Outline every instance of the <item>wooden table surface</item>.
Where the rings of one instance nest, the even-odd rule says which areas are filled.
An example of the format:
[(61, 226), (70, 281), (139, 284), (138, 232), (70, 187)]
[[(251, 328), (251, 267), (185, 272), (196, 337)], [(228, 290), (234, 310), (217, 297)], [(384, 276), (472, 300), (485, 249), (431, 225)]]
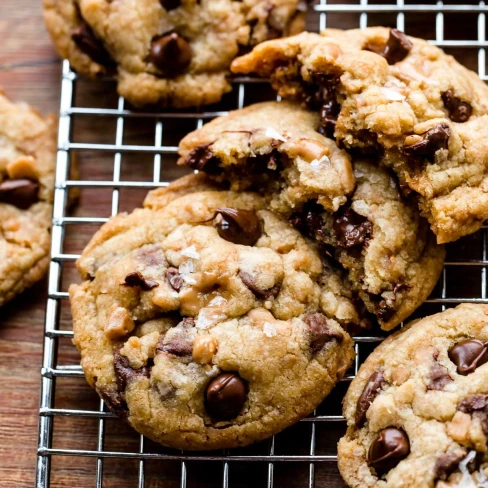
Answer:
[[(46, 297), (46, 281), (43, 281), (4, 307), (0, 316), (0, 487), (34, 487), (36, 455), (41, 356)], [(60, 86), (61, 63), (52, 46), (43, 24), (40, 0), (0, 0), (0, 85), (12, 99), (25, 100), (45, 113), (58, 111)], [(95, 487), (94, 477), (95, 458), (57, 458), (53, 463), (52, 487)], [(55, 422), (58, 447), (94, 449), (97, 430), (97, 420), (61, 418)], [(98, 397), (80, 380), (62, 379), (57, 391), (56, 407), (98, 409)], [(104, 486), (129, 487), (136, 486), (137, 474), (137, 462), (106, 461)], [(147, 486), (179, 487), (179, 464), (147, 463)], [(107, 449), (137, 449), (138, 436), (120, 422), (107, 421)], [(307, 486), (308, 465), (304, 463), (281, 464), (276, 467), (275, 486)], [(209, 468), (196, 463), (189, 472), (188, 486), (202, 488), (220, 486), (222, 467), (209, 474)], [(336, 488), (343, 487), (335, 467), (329, 463), (320, 463), (316, 468), (317, 488)], [(421, 15), (415, 21), (407, 22), (407, 32), (434, 38), (433, 18)], [(110, 201), (88, 189), (82, 196), (80, 212), (96, 212), (97, 208), (109, 205)], [(79, 359), (69, 340), (60, 342), (60, 360), (67, 364), (76, 364)], [(245, 488), (248, 484), (244, 481), (248, 466), (237, 466), (231, 470), (232, 486)], [(100, 171), (98, 159), (88, 156), (84, 162), (83, 176), (88, 178)], [(72, 236), (72, 247), (65, 252), (80, 252), (86, 240), (94, 228), (87, 228), (85, 236)], [(302, 436), (308, 436), (309, 423), (303, 423), (282, 436), (298, 440)], [(357, 27), (356, 15), (349, 21), (347, 15), (335, 21), (337, 27)], [(318, 425), (318, 438), (328, 438), (333, 442), (340, 432), (320, 430), (326, 426)], [(140, 203), (143, 193), (124, 200), (125, 210), (129, 210)], [(253, 462), (253, 467), (264, 482), (256, 482), (254, 486), (264, 486), (265, 472)], [(395, 17), (390, 15), (370, 22), (378, 24), (394, 22)], [(465, 62), (476, 62), (476, 51), (472, 50), (463, 58)], [(62, 319), (69, 325), (69, 313), (64, 311)], [(446, 32), (453, 28), (446, 19)], [(131, 133), (134, 140), (138, 137), (137, 129)]]

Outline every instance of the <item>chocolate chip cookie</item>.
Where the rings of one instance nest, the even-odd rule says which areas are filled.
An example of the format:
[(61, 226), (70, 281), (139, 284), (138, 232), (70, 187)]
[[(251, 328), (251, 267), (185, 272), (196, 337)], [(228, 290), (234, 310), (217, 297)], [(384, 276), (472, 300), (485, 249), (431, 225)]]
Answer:
[(85, 75), (94, 76), (108, 73), (117, 75), (119, 93), (135, 105), (157, 104), (162, 106), (183, 107), (202, 105), (216, 102), (231, 89), (228, 79), (229, 64), (236, 55), (265, 40), (300, 32), (303, 28), (307, 2), (302, 0), (139, 0), (44, 0), (44, 17), (57, 51), (64, 58), (69, 59), (74, 69)]
[(354, 354), (352, 339), (337, 323), (320, 312), (321, 281), (324, 267), (316, 248), (285, 221), (266, 209), (266, 202), (255, 193), (210, 191), (182, 195), (182, 184), (179, 189), (159, 192), (165, 208), (157, 209), (158, 194), (149, 198), (146, 208), (112, 218), (93, 238), (77, 263), (84, 282), (70, 287), (75, 343), (81, 352), (83, 368), (88, 381), (98, 392), (111, 410), (129, 422), (136, 430), (162, 444), (180, 449), (209, 449), (242, 446), (265, 438), (295, 422), (315, 409), (351, 364)]
[(457, 307), (415, 322), (386, 339), (367, 359), (352, 382), (344, 400), (344, 412), (348, 427), (346, 435), (339, 441), (338, 456), (339, 467), (344, 480), (352, 487), (438, 488), (459, 487), (485, 487), (488, 482), (488, 457), (487, 453), (488, 417), (488, 305), (463, 304)]
[(286, 39), (266, 42), (257, 47), (249, 54), (234, 60), (233, 72), (244, 73), (254, 72), (269, 77), (281, 96), (299, 100), (320, 114), (322, 132), (330, 137), (334, 136), (339, 145), (351, 151), (374, 154), (397, 173), (403, 192), (417, 195), (422, 213), (429, 221), (439, 243), (449, 242), (479, 229), (488, 215), (488, 138), (485, 134), (488, 126), (488, 89), (476, 74), (466, 69), (440, 49), (423, 40), (409, 37), (397, 30), (377, 27), (361, 30), (343, 31), (328, 29), (322, 35), (306, 33)]
[(0, 253), (3, 257), (0, 261), (0, 306), (41, 279), (48, 269), (56, 148), (56, 131), (57, 121), (54, 116), (44, 118), (34, 109), (23, 103), (13, 103), (0, 91)]
[(435, 243), (435, 237), (428, 228), (428, 224), (419, 214), (415, 200), (402, 196), (398, 182), (393, 173), (370, 160), (355, 158), (353, 164), (345, 151), (338, 149), (334, 141), (318, 133), (320, 126), (320, 116), (289, 102), (266, 102), (232, 112), (229, 116), (216, 119), (184, 138), (179, 147), (181, 157), (178, 163), (205, 172), (212, 180), (236, 190), (258, 190), (269, 202), (270, 208), (286, 217), (297, 228), (320, 244), (322, 255), (342, 271), (364, 317), (373, 316), (384, 330), (390, 330), (414, 311), (430, 294), (442, 269), (445, 249)]

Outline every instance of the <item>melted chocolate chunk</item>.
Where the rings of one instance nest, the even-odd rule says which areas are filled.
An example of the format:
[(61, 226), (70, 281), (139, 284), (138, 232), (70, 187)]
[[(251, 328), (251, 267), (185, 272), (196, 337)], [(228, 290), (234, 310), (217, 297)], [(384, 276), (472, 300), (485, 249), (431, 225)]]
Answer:
[(162, 337), (160, 339), (156, 348), (156, 352), (164, 352), (179, 357), (191, 356), (193, 351), (193, 339), (190, 331), (195, 325), (195, 319), (188, 317), (182, 320), (176, 327), (170, 329), (169, 333)]
[(450, 119), (455, 122), (459, 123), (463, 123), (467, 121), (472, 114), (472, 106), (468, 103), (463, 101), (459, 98), (455, 96), (453, 90), (448, 90), (442, 93), (441, 95), (445, 108), (448, 110)]
[(480, 366), (488, 362), (488, 342), (475, 339), (466, 339), (458, 343), (449, 350), (448, 355), (452, 362), (456, 365), (458, 374), (467, 375), (475, 371)]
[(409, 146), (404, 146), (403, 151), (405, 155), (410, 157), (429, 156), (433, 156), (438, 150), (447, 148), (450, 135), (450, 127), (446, 124), (442, 123), (429, 130), (423, 135), (423, 139)]
[(412, 42), (409, 40), (405, 34), (397, 29), (391, 29), (386, 45), (381, 55), (385, 58), (389, 65), (391, 65), (403, 60), (409, 53), (413, 46)]
[(239, 276), (244, 284), (251, 290), (256, 297), (260, 299), (267, 300), (271, 298), (275, 298), (280, 292), (281, 284), (277, 284), (271, 288), (266, 290), (259, 289), (256, 284), (254, 278), (251, 274), (246, 272), (240, 271)]
[(435, 359), (431, 368), (430, 373), (429, 383), (427, 386), (427, 390), (443, 390), (445, 386), (453, 380), (449, 374), (447, 369), (443, 366)]
[(184, 283), (183, 277), (175, 267), (170, 267), (166, 272), (166, 277), (174, 290), (179, 291), (182, 287)]
[(188, 42), (181, 36), (175, 32), (171, 32), (153, 40), (151, 46), (151, 51), (150, 55), (153, 63), (159, 70), (170, 76), (176, 76), (182, 73), (190, 64), (192, 57), (192, 49)]
[(355, 416), (355, 422), (357, 427), (359, 428), (363, 426), (366, 420), (366, 413), (376, 397), (380, 394), (381, 390), (387, 383), (384, 378), (382, 370), (380, 370), (373, 373), (370, 377), (361, 395), (358, 399)]
[(33, 204), (39, 201), (38, 195), (39, 189), (39, 184), (28, 179), (17, 179), (13, 180), (6, 180), (0, 183), (0, 202), (11, 204), (20, 209), (24, 210), (29, 208)]
[(313, 313), (304, 318), (304, 322), (307, 323), (310, 340), (310, 350), (311, 354), (317, 354), (329, 341), (335, 340), (340, 343), (343, 341), (344, 337), (342, 333), (331, 330), (328, 325), (325, 315), (318, 313)]
[(128, 407), (121, 393), (117, 391), (106, 390), (97, 390), (105, 403), (107, 407), (111, 412), (124, 420), (127, 420), (128, 414)]
[(340, 245), (348, 249), (359, 246), (363, 247), (371, 237), (373, 232), (373, 224), (365, 217), (355, 212), (352, 208), (348, 208), (347, 210), (340, 213), (336, 218), (333, 224), (333, 228)]
[(211, 381), (207, 388), (205, 396), (206, 402), (206, 408), (209, 414), (216, 419), (221, 420), (228, 420), (237, 416), (246, 402), (247, 396), (247, 388), (243, 379), (236, 373), (221, 373)]
[(104, 66), (108, 66), (114, 63), (110, 55), (106, 50), (101, 40), (97, 38), (90, 27), (86, 23), (82, 23), (73, 30), (71, 36), (78, 48), (95, 62)]
[(474, 395), (467, 397), (463, 400), (457, 405), (457, 410), (471, 415), (479, 420), (484, 433), (488, 435), (488, 395)]
[(181, 0), (160, 0), (163, 7), (164, 8), (168, 11), (173, 10), (181, 6)]
[(144, 291), (148, 291), (154, 288), (159, 286), (159, 283), (153, 280), (149, 280), (144, 278), (140, 272), (133, 272), (128, 274), (125, 278), (123, 285), (130, 287), (140, 287)]
[(280, 158), (280, 154), (277, 150), (273, 150), (271, 153), (249, 157), (246, 162), (246, 167), (245, 165), (244, 171), (250, 175), (263, 177), (262, 176), (267, 173), (273, 173), (282, 169), (282, 166)]
[(410, 448), (408, 436), (403, 430), (393, 427), (389, 427), (380, 431), (378, 435), (372, 443), (368, 452), (368, 465), (374, 468), (379, 476), (386, 473), (398, 465), (399, 462), (407, 457), (410, 452)]
[(436, 462), (434, 466), (434, 480), (447, 480), (451, 474), (457, 470), (459, 466), (459, 462), (465, 458), (466, 454), (463, 450), (455, 453), (453, 452), (444, 454), (439, 457)]
[(219, 174), (223, 171), (219, 166), (218, 158), (214, 157), (212, 151), (209, 149), (212, 143), (208, 143), (196, 147), (190, 152), (185, 161), (185, 165), (193, 169), (204, 172), (208, 174), (213, 175)]
[(229, 208), (221, 208), (216, 210), (213, 224), (221, 238), (232, 243), (249, 246), (254, 246), (261, 236), (263, 232), (261, 220), (258, 216), (255, 211)]
[(310, 94), (306, 99), (307, 105), (313, 110), (320, 111), (321, 120), (318, 132), (330, 138), (333, 138), (337, 119), (341, 108), (337, 100), (337, 87), (340, 77), (322, 74), (318, 74), (314, 76), (312, 84), (306, 89)]
[(323, 209), (319, 204), (314, 201), (310, 201), (305, 204), (303, 209), (301, 212), (293, 214), (290, 218), (290, 224), (295, 227), (300, 231), (310, 237), (315, 238), (320, 241), (324, 236), (324, 222), (322, 216)]
[(123, 393), (125, 390), (129, 382), (135, 378), (140, 377), (150, 377), (151, 366), (149, 364), (146, 366), (139, 369), (133, 369), (130, 365), (129, 359), (125, 356), (121, 355), (119, 350), (116, 350), (114, 354), (114, 367), (116, 376), (117, 384), (119, 392)]

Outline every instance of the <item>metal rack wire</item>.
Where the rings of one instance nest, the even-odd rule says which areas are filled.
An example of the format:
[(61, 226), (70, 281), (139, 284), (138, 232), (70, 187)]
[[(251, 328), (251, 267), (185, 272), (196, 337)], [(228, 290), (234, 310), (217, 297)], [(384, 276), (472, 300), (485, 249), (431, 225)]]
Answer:
[[(52, 461), (64, 457), (94, 458), (93, 477), (88, 486), (112, 486), (103, 468), (108, 459), (117, 459), (121, 463), (133, 461), (137, 464), (135, 476), (116, 486), (143, 488), (149, 486), (197, 486), (229, 488), (254, 485), (269, 487), (336, 487), (343, 486), (335, 466), (336, 457), (335, 443), (346, 427), (340, 412), (340, 399), (348, 382), (354, 377), (362, 360), (374, 344), (382, 339), (379, 335), (355, 338), (357, 358), (353, 368), (325, 406), (298, 424), (305, 426), (306, 433), (285, 437), (275, 436), (269, 441), (248, 449), (207, 453), (183, 453), (154, 447), (143, 437), (133, 433), (138, 445), (132, 449), (106, 449), (107, 422), (121, 423), (97, 400), (95, 408), (76, 408), (58, 407), (57, 394), (70, 395), (70, 391), (57, 383), (65, 377), (85, 384), (80, 366), (63, 363), (58, 354), (60, 341), (72, 338), (72, 331), (62, 325), (68, 295), (64, 287), (64, 269), (74, 262), (79, 255), (66, 252), (67, 235), (78, 227), (90, 226), (93, 230), (119, 211), (123, 200), (120, 193), (126, 189), (148, 189), (169, 184), (161, 177), (177, 151), (177, 145), (165, 142), (166, 129), (176, 120), (185, 121), (188, 131), (201, 126), (205, 121), (245, 105), (250, 87), (263, 82), (249, 78), (234, 79), (234, 95), (223, 109), (199, 112), (157, 113), (127, 110), (124, 99), (119, 98), (115, 108), (82, 107), (76, 104), (75, 90), (80, 80), (65, 60), (63, 66), (56, 179), (50, 269), (43, 355), (36, 487), (43, 488), (54, 486)], [(310, 18), (311, 29), (318, 30), (326, 27), (358, 27), (365, 27), (372, 22), (393, 25), (409, 34), (426, 37), (433, 33), (432, 42), (441, 47), (456, 50), (459, 59), (477, 71), (483, 80), (487, 80), (485, 52), (487, 47), (485, 18), (488, 8), (483, 2), (467, 5), (445, 5), (439, 1), (420, 5), (401, 0), (372, 5), (367, 1), (328, 4), (326, 0), (320, 0)], [(418, 312), (418, 316), (443, 310), (447, 306), (469, 301), (487, 303), (486, 270), (488, 263), (486, 231), (485, 227), (478, 233), (451, 246), (446, 264), (436, 291)], [(97, 422), (95, 448), (57, 447), (56, 419), (66, 418), (87, 419)], [(103, 190), (111, 190), (110, 215), (71, 215), (67, 193), (73, 189), (92, 189), (92, 196)], [(106, 157), (111, 179), (70, 179), (70, 169), (74, 155), (87, 150)], [(101, 142), (97, 135), (89, 142), (78, 142), (75, 121), (85, 116), (115, 121), (115, 140), (111, 143)], [(152, 158), (151, 177), (143, 179), (123, 178), (122, 161), (131, 154), (142, 155)], [(126, 125), (133, 119), (143, 120), (152, 126), (152, 144), (127, 144), (125, 138)], [(150, 479), (147, 474), (147, 463), (155, 461), (178, 469), (169, 468), (164, 483), (157, 484), (160, 478)], [(205, 471), (199, 471), (200, 481), (195, 484), (191, 478), (192, 465), (199, 462), (212, 466), (212, 475), (205, 481)], [(445, 25), (446, 15), (456, 15), (458, 39), (450, 39)], [(246, 475), (232, 476), (233, 470), (239, 465), (245, 465)], [(292, 467), (282, 476), (276, 473), (284, 465)], [(466, 19), (466, 26), (459, 25), (459, 18)], [(409, 32), (409, 25), (414, 27), (415, 32)]]

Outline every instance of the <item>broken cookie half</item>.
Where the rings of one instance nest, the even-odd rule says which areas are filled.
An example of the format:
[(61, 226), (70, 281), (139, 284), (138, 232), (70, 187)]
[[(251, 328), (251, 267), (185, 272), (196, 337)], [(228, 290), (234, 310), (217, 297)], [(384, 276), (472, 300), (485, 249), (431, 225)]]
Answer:
[(400, 180), (403, 193), (417, 195), (422, 214), (427, 218), (440, 243), (449, 242), (479, 229), (488, 215), (488, 136), (488, 89), (482, 80), (440, 49), (423, 40), (409, 37), (397, 30), (378, 27), (359, 30), (342, 31), (328, 28), (321, 35), (309, 33), (264, 43), (248, 54), (235, 60), (231, 68), (237, 73), (254, 73), (269, 78), (281, 97), (298, 100), (320, 116), (320, 132), (336, 139), (338, 144), (353, 153), (372, 154), (378, 162), (393, 169)]
[[(181, 157), (178, 163), (206, 173), (210, 181), (235, 190), (254, 190), (263, 195), (272, 210), (279, 213), (304, 234), (319, 244), (323, 258), (346, 282), (361, 317), (356, 326), (364, 326), (367, 317), (376, 319), (384, 330), (391, 330), (416, 309), (428, 296), (434, 287), (443, 265), (444, 251), (428, 228), (427, 222), (420, 216), (415, 203), (401, 196), (398, 182), (392, 173), (367, 160), (351, 160), (345, 151), (338, 149), (334, 142), (319, 133), (320, 119), (318, 115), (289, 102), (269, 102), (251, 106), (215, 120), (184, 138), (179, 149)], [(331, 297), (323, 296), (322, 309), (327, 310)], [(199, 173), (197, 185), (201, 185), (203, 180)]]

